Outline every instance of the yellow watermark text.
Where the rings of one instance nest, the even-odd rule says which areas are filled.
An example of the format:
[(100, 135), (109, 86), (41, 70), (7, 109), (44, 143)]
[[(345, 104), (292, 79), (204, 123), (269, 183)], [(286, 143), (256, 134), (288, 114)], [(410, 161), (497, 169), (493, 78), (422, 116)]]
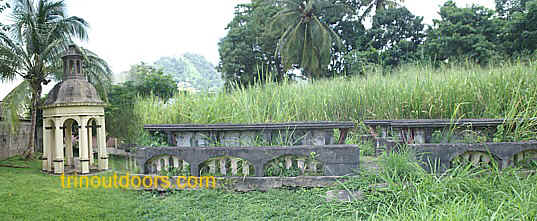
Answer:
[(119, 176), (119, 175), (115, 173), (111, 176), (67, 176), (63, 174), (60, 176), (62, 188), (122, 188), (126, 189), (131, 188), (137, 189), (142, 188), (149, 189), (153, 188), (176, 189), (183, 189), (187, 188), (191, 189), (206, 188), (215, 188), (216, 184), (216, 180), (214, 176), (203, 176), (199, 177), (193, 176), (180, 176), (176, 177), (149, 175), (133, 175), (127, 174)]

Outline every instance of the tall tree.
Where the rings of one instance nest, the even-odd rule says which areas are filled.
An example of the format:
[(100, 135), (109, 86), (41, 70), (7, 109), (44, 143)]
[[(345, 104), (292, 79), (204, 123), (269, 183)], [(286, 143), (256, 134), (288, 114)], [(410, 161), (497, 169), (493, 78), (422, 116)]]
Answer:
[(374, 8), (375, 10), (375, 14), (376, 14), (382, 11), (387, 8), (394, 8), (398, 6), (399, 6), (399, 2), (402, 3), (406, 0), (367, 0), (363, 1), (363, 4), (368, 6), (366, 8), (360, 17), (360, 21), (371, 15), (373, 11)]
[[(123, 140), (130, 144), (134, 144), (139, 137), (140, 129), (136, 123), (140, 120), (134, 112), (134, 103), (138, 97), (144, 97), (153, 95), (160, 98), (163, 102), (167, 102), (177, 91), (177, 83), (172, 76), (163, 73), (162, 69), (155, 68), (142, 62), (141, 64), (133, 65), (127, 73), (127, 81), (117, 85), (112, 85), (108, 94), (109, 105), (105, 109), (107, 131), (109, 135)], [(126, 124), (123, 122), (131, 122)]]
[(270, 32), (270, 18), (277, 13), (280, 7), (266, 2), (262, 0), (254, 0), (250, 3), (238, 5), (235, 9), (235, 16), (231, 22), (225, 27), (228, 31), (227, 35), (221, 39), (218, 45), (219, 49), (220, 61), (217, 70), (221, 72), (224, 79), (226, 88), (230, 89), (237, 85), (245, 86), (264, 81), (269, 78), (276, 81), (283, 79), (286, 75), (282, 70), (280, 57), (274, 54), (277, 44), (278, 38), (277, 33)]
[(507, 14), (501, 20), (502, 30), (499, 37), (504, 54), (511, 56), (520, 54), (525, 55), (532, 53), (537, 49), (537, 0), (527, 1), (520, 0), (507, 7), (502, 10)]
[(348, 10), (345, 5), (323, 0), (287, 0), (283, 1), (275, 1), (275, 3), (282, 6), (282, 9), (274, 16), (272, 26), (279, 30), (280, 36), (276, 53), (280, 55), (285, 72), (293, 67), (299, 67), (303, 69), (305, 75), (313, 78), (317, 78), (321, 76), (323, 71), (327, 71), (331, 58), (331, 49), (334, 44), (339, 48), (343, 48), (343, 43), (337, 33), (322, 20), (323, 15), (327, 13), (339, 10)]
[(474, 5), (468, 8), (460, 8), (456, 6), (455, 2), (449, 0), (440, 8), (440, 20), (433, 20), (434, 24), (433, 28), (428, 30), (427, 39), (424, 45), (426, 54), (430, 56), (433, 60), (443, 60), (448, 58), (463, 59), (468, 58), (482, 64), (488, 63), (491, 59), (497, 55), (498, 46), (497, 45), (499, 33), (500, 32), (497, 20), (494, 19), (494, 11), (481, 6)]
[(500, 17), (507, 20), (511, 20), (515, 12), (522, 12), (526, 9), (526, 4), (533, 0), (495, 0), (496, 7), (496, 11)]
[(387, 66), (396, 66), (400, 64), (416, 58), (416, 54), (418, 47), (423, 41), (425, 37), (424, 30), (423, 17), (415, 16), (406, 7), (400, 7), (398, 8), (388, 8), (377, 13), (373, 18), (372, 27), (367, 32), (368, 39), (371, 40), (370, 45), (380, 52), (381, 64)]
[[(19, 109), (17, 105), (23, 104), (17, 99), (25, 96), (20, 94), (26, 94), (30, 99), (31, 122), (32, 126), (28, 140), (28, 148), (24, 155), (31, 159), (34, 149), (34, 138), (36, 127), (36, 120), (42, 92), (42, 86), (47, 84), (54, 79), (58, 80), (62, 78), (61, 57), (74, 39), (87, 40), (87, 32), (88, 24), (84, 19), (74, 16), (67, 16), (65, 2), (56, 0), (14, 0), (11, 16), (13, 23), (7, 25), (9, 30), (0, 34), (0, 80), (12, 80), (20, 76), (24, 81), (4, 99), (4, 104), (12, 113)], [(110, 82), (111, 71), (106, 62), (90, 51), (82, 49), (88, 79), (102, 89)]]

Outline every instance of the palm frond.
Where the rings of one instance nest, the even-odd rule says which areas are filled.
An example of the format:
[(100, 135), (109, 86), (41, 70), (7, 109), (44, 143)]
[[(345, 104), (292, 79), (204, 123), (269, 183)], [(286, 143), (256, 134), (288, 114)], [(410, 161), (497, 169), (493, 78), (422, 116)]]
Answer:
[(31, 90), (30, 85), (28, 81), (23, 81), (8, 94), (2, 101), (1, 106), (2, 111), (0, 112), (1, 116), (0, 117), (11, 125), (10, 132), (16, 132), (19, 126), (20, 119), (25, 117), (27, 115), (27, 111), (31, 104)]

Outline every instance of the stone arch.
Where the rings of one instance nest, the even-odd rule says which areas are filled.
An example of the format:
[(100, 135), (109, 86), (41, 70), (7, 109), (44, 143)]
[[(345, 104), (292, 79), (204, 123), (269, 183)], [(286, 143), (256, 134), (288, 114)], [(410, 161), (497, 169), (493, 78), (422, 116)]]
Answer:
[(510, 158), (510, 163), (511, 161), (514, 166), (525, 168), (534, 168), (537, 164), (537, 149), (533, 148), (528, 148), (526, 149), (521, 151), (515, 154)]
[(316, 176), (323, 175), (324, 165), (323, 163), (314, 157), (310, 156), (286, 154), (281, 156), (276, 157), (266, 162), (263, 167), (264, 172), (264, 176), (290, 176), (309, 175)]
[(166, 154), (160, 154), (150, 157), (144, 164), (144, 173), (149, 174), (163, 174), (175, 176), (180, 175), (190, 175), (190, 163), (186, 161), (180, 157), (174, 155)]
[(80, 124), (79, 119), (73, 118), (66, 118), (61, 120), (61, 124), (63, 128), (63, 140), (65, 152), (65, 166), (69, 169), (76, 169), (80, 168), (80, 142), (79, 138), (80, 134)]
[(499, 167), (501, 166), (502, 159), (493, 153), (491, 152), (476, 150), (466, 150), (468, 151), (463, 151), (454, 155), (453, 157), (449, 159), (449, 163), (450, 169), (458, 165), (471, 163), (475, 167), (491, 167), (495, 165)]
[(215, 157), (212, 157), (205, 160), (199, 165), (199, 172), (200, 176), (254, 176), (256, 168), (254, 166), (250, 161), (242, 158), (231, 156), (219, 156)]

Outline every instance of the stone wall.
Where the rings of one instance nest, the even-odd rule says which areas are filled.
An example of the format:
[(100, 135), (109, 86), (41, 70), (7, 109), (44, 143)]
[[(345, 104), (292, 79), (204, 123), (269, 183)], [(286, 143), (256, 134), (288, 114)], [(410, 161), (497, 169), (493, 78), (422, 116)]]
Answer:
[[(29, 121), (21, 121), (19, 129), (14, 134), (10, 134), (9, 123), (4, 121), (0, 121), (0, 160), (3, 160), (13, 156), (19, 155), (23, 153), (27, 146), (28, 138), (30, 132), (31, 124)], [(42, 152), (42, 134), (41, 130), (38, 130), (36, 141), (36, 152)]]

